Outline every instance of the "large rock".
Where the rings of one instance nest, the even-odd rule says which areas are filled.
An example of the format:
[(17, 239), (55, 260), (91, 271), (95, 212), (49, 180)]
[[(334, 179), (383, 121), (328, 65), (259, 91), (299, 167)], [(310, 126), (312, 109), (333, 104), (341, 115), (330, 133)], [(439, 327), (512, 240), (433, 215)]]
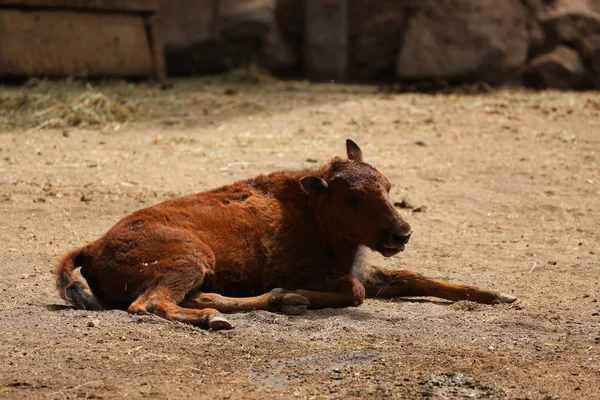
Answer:
[[(541, 54), (547, 53), (558, 46), (566, 45), (577, 51), (585, 70), (585, 77), (577, 84), (582, 88), (600, 88), (600, 0), (557, 0), (553, 1), (527, 0), (526, 4), (532, 10), (533, 18), (540, 26), (543, 32), (544, 40), (542, 45), (531, 47), (530, 54), (535, 57)], [(531, 78), (529, 73), (533, 68), (527, 68), (525, 79)], [(566, 64), (572, 64), (573, 55), (567, 57), (570, 61)], [(565, 53), (563, 49), (563, 59)]]
[(567, 90), (581, 88), (585, 74), (585, 70), (583, 65), (577, 52), (571, 48), (566, 46), (560, 46), (548, 53), (538, 56), (531, 61), (524, 74), (525, 83), (529, 86), (536, 88), (551, 88)]
[(219, 0), (218, 5), (218, 16), (216, 28), (216, 35), (217, 43), (225, 58), (228, 65), (232, 67), (248, 64), (257, 60), (262, 51), (269, 32), (275, 26), (274, 14), (275, 0)]
[(294, 47), (287, 40), (278, 26), (274, 24), (270, 29), (267, 35), (261, 51), (259, 55), (259, 63), (271, 71), (283, 75), (288, 75), (299, 69), (300, 57)]
[(403, 44), (397, 59), (397, 76), (402, 80), (424, 80), (441, 79), (449, 81), (482, 80), (494, 83), (498, 83), (515, 78), (519, 69), (525, 65), (529, 43), (528, 12), (520, 0), (505, 0), (501, 1), (489, 0), (431, 0), (418, 3), (418, 8), (410, 20), (405, 34), (402, 40)]
[(309, 79), (319, 81), (340, 81), (345, 79), (347, 69), (348, 33), (348, 9), (346, 0), (305, 0), (304, 5), (305, 18), (304, 31), (304, 48), (303, 57), (305, 74)]
[(577, 47), (581, 40), (592, 35), (600, 34), (600, 0), (555, 0), (551, 1), (535, 0), (527, 0), (525, 4), (531, 9), (534, 19), (538, 21), (545, 34), (545, 43), (547, 48), (553, 48), (561, 44), (569, 45), (573, 47)]
[(223, 71), (227, 67), (216, 43), (216, 26), (218, 18), (218, 9), (215, 1), (209, 0), (194, 1), (184, 0), (161, 0), (161, 17), (167, 68), (169, 75), (190, 75), (201, 73)]
[(189, 75), (203, 73), (219, 72), (256, 62), (277, 70), (291, 68), (298, 63), (298, 59), (283, 37), (276, 22), (275, 14), (276, 0), (204, 0), (198, 1), (176, 0), (162, 0), (164, 37), (167, 59), (167, 67), (171, 75)]
[(349, 30), (348, 75), (351, 79), (368, 80), (385, 78), (394, 76), (397, 54), (400, 47), (400, 40), (407, 15), (405, 2), (396, 0), (382, 0), (378, 1), (366, 0), (349, 0)]

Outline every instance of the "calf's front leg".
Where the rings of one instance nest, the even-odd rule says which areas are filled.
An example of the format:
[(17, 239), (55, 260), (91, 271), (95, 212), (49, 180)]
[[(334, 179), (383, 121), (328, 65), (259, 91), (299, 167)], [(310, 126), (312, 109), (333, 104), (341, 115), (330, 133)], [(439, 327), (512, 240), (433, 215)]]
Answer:
[(229, 313), (256, 310), (265, 310), (295, 315), (304, 313), (307, 308), (316, 309), (331, 307), (339, 307), (356, 306), (361, 305), (365, 297), (365, 290), (362, 284), (355, 276), (346, 275), (341, 277), (305, 285), (302, 289), (292, 290), (277, 287), (270, 292), (258, 296), (241, 298), (229, 297), (214, 293), (198, 293), (189, 295), (178, 305), (191, 309), (212, 309), (225, 313)]
[(363, 303), (365, 296), (365, 289), (363, 285), (355, 276), (349, 275), (344, 275), (340, 277), (306, 284), (301, 288), (287, 293), (294, 293), (302, 296), (309, 300), (309, 308), (316, 309), (331, 307), (335, 308), (340, 307), (357, 306)]
[(257, 310), (263, 310), (295, 315), (305, 313), (310, 301), (301, 295), (292, 292), (274, 291), (273, 292), (251, 297), (229, 297), (214, 293), (199, 293), (187, 296), (180, 304), (183, 307), (197, 309), (214, 309), (224, 313), (230, 313)]
[(468, 300), (480, 303), (488, 304), (499, 303), (511, 303), (518, 299), (514, 296), (494, 291), (481, 289), (474, 286), (447, 282), (426, 277), (416, 272), (404, 270), (388, 270), (374, 266), (367, 270), (361, 279), (366, 290), (367, 297), (372, 297), (387, 298), (409, 296), (428, 296), (457, 301), (460, 300)]

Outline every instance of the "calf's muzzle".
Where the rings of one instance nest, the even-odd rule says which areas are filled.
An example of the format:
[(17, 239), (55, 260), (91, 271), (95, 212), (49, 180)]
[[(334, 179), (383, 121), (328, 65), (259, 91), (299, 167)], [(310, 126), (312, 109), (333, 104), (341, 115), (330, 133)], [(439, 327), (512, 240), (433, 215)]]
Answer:
[(405, 246), (409, 240), (411, 236), (412, 232), (410, 227), (407, 223), (403, 222), (404, 223), (395, 224), (388, 230), (383, 243), (380, 250), (381, 254), (387, 257), (391, 256), (405, 249)]

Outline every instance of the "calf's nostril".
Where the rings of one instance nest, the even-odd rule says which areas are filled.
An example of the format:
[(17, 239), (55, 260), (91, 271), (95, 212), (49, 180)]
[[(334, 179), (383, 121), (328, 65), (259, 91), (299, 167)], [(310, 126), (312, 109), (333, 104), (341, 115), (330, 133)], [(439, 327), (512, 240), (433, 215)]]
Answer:
[(400, 244), (404, 245), (405, 244), (409, 241), (411, 234), (405, 235), (401, 235), (393, 233), (392, 235), (392, 239), (394, 243)]

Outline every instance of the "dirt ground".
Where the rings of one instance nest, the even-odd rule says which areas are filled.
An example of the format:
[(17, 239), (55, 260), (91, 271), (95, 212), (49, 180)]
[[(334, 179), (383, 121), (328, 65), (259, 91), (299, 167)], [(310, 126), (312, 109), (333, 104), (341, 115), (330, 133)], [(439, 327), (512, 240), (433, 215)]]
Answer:
[[(140, 398), (163, 399), (374, 398), (599, 399), (600, 387), (600, 94), (584, 93), (501, 91), (485, 94), (385, 94), (371, 87), (341, 87), (266, 83), (236, 84), (201, 81), (178, 81), (165, 90), (147, 88), (153, 97), (137, 106), (134, 121), (101, 124), (93, 128), (51, 128), (17, 120), (17, 114), (3, 114), (0, 145), (0, 399), (107, 399)], [(121, 311), (88, 312), (67, 308), (55, 292), (51, 269), (57, 257), (67, 250), (93, 240), (128, 213), (172, 197), (200, 191), (270, 171), (314, 166), (344, 152), (344, 139), (349, 137), (362, 147), (366, 160), (381, 170), (394, 184), (392, 195), (415, 231), (406, 251), (388, 259), (372, 253), (371, 262), (418, 271), (430, 276), (469, 283), (519, 296), (512, 305), (492, 305), (424, 299), (367, 300), (361, 307), (310, 311), (299, 317), (259, 311), (229, 315), (234, 330), (211, 332), (153, 317), (133, 316)], [(115, 84), (93, 89), (135, 98), (143, 85)], [(22, 88), (1, 88), (12, 93)]]

